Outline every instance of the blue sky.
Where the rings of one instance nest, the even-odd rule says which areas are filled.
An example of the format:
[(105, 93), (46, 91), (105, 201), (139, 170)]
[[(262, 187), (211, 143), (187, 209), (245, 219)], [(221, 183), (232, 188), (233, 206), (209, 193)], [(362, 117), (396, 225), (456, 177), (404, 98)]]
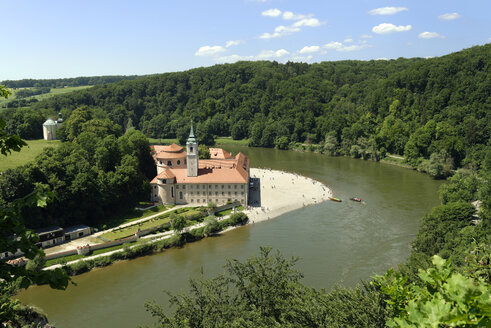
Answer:
[(151, 1), (93, 0), (75, 1), (0, 0), (1, 16), (0, 80), (30, 78), (52, 78), (101, 75), (138, 75), (177, 71), (239, 60), (263, 60), (316, 62), (349, 59), (369, 60), (387, 58), (440, 56), (472, 46), (491, 42), (491, 0), (335, 0), (303, 0), (299, 1), (277, 0), (216, 0), (198, 1), (185, 0)]

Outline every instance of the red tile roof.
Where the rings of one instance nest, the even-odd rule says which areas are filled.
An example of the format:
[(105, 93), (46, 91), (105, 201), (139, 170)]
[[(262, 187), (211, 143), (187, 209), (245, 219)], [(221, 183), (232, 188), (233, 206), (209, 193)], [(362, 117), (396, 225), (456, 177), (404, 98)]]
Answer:
[(232, 157), (232, 155), (226, 151), (220, 148), (209, 148), (210, 154), (210, 158), (213, 159), (227, 159)]
[(198, 177), (187, 177), (187, 168), (167, 168), (154, 178), (151, 183), (158, 183), (158, 179), (166, 178), (167, 179), (175, 177), (175, 183), (204, 183), (248, 183), (249, 173), (249, 158), (242, 153), (238, 153), (234, 158), (227, 152), (218, 148), (212, 148), (219, 155), (227, 158), (199, 160)]

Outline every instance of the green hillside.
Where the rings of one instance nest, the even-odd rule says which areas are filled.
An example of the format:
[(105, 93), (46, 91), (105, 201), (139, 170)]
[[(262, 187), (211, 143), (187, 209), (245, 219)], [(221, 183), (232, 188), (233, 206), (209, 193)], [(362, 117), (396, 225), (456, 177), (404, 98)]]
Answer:
[(488, 142), (490, 135), (489, 115), (491, 87), (490, 65), (491, 44), (478, 46), (438, 58), (424, 59), (419, 58), (369, 61), (346, 61), (315, 63), (242, 62), (195, 69), (183, 72), (154, 75), (135, 80), (95, 86), (90, 89), (50, 98), (31, 105), (38, 110), (62, 111), (66, 116), (74, 109), (83, 105), (100, 108), (115, 123), (125, 127), (129, 120), (149, 137), (175, 138), (184, 136), (191, 120), (195, 120), (202, 142), (213, 142), (211, 136), (231, 136), (235, 139), (250, 139), (250, 145), (285, 148), (292, 142), (321, 143), (327, 152), (377, 159), (386, 152), (405, 156), (410, 164), (416, 166), (433, 155), (433, 160), (441, 162), (452, 168), (464, 165), (482, 165), (478, 153)]

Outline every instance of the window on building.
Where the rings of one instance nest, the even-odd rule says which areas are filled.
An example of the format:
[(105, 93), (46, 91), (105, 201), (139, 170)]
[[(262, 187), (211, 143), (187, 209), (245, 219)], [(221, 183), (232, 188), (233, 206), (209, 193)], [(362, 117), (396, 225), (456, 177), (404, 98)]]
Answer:
[(233, 193), (236, 195), (234, 196), (237, 196), (237, 192)]
[(82, 237), (84, 234), (83, 232), (79, 232), (78, 237)]
[(193, 192), (190, 192), (191, 195), (193, 195)]
[(177, 160), (177, 165), (180, 165), (181, 163), (181, 161), (179, 160)]
[(186, 185), (183, 185), (182, 188), (183, 189), (185, 190), (186, 189)]
[(216, 203), (218, 203), (218, 199), (216, 199)]
[(200, 199), (197, 199), (197, 203), (200, 203)]
[(231, 192), (228, 192), (229, 197), (231, 194)]
[(159, 164), (162, 165), (162, 161), (159, 161)]
[(192, 202), (195, 200), (193, 199), (189, 200)]
[(226, 186), (222, 185), (222, 189), (226, 188), (224, 187)]
[(234, 185), (234, 189), (237, 189), (237, 185)]
[(206, 200), (204, 199), (201, 200), (203, 201), (201, 202), (206, 203)]
[(218, 192), (215, 192), (215, 195), (218, 196)]
[(198, 197), (200, 194), (199, 190), (197, 193)]
[(9, 255), (8, 251), (7, 253), (6, 251), (4, 254), (5, 257), (8, 257)]
[(218, 189), (220, 187), (217, 185), (215, 185), (215, 189)]
[(154, 189), (157, 189), (157, 186), (154, 186)]
[(180, 189), (179, 188), (179, 185), (176, 185), (176, 190)]
[(171, 187), (171, 196), (173, 199), (174, 195), (174, 187)]
[(244, 192), (241, 192), (241, 195), (244, 195)]
[(182, 201), (183, 197), (183, 194), (181, 190), (179, 193), (179, 197)]
[(154, 194), (155, 199), (157, 196), (157, 194)]
[(244, 185), (241, 185), (241, 189), (244, 189)]
[(212, 195), (212, 192), (210, 190), (209, 195)]
[(193, 148), (194, 147), (190, 146), (190, 152), (193, 152)]
[(231, 189), (231, 185), (228, 185), (228, 189)]
[(212, 185), (209, 185), (209, 189), (213, 188), (212, 187)]
[(222, 192), (222, 196), (226, 195), (224, 194), (226, 193)]
[(167, 166), (172, 166), (172, 161), (168, 160), (170, 161), (167, 161)]

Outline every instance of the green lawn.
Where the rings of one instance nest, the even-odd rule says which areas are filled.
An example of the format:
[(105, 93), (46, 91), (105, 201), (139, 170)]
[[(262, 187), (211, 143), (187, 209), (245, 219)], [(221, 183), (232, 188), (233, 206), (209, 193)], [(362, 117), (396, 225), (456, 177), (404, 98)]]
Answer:
[(219, 137), (215, 139), (216, 145), (242, 145), (247, 146), (249, 142), (249, 139), (235, 140), (234, 140), (230, 137)]
[(76, 254), (60, 258), (50, 260), (46, 261), (45, 267), (52, 266), (50, 265), (60, 264), (61, 261), (66, 262), (64, 263), (87, 257), (91, 257), (89, 256), (97, 255), (113, 251), (119, 249), (123, 248), (126, 244), (127, 243), (119, 245), (93, 251), (86, 255), (80, 255)]
[(30, 161), (34, 160), (35, 157), (42, 152), (44, 148), (49, 146), (56, 147), (61, 144), (59, 140), (47, 140), (41, 139), (39, 140), (26, 140), (27, 146), (23, 147), (20, 152), (13, 152), (7, 156), (0, 155), (0, 171), (4, 171), (7, 169), (16, 167), (25, 164)]
[(118, 229), (105, 233), (99, 237), (112, 241), (132, 236), (138, 229), (143, 230), (155, 227), (157, 227), (170, 221), (169, 217), (172, 212), (177, 212), (181, 214), (186, 217), (190, 217), (195, 215), (201, 213), (199, 210), (192, 208), (183, 208), (165, 213), (147, 221), (137, 224), (132, 225), (125, 228)]
[[(80, 90), (86, 89), (91, 87), (93, 86), (77, 86), (77, 87), (55, 88), (51, 88), (50, 92), (45, 94), (36, 95), (31, 97), (26, 97), (25, 99), (35, 98), (39, 100), (45, 99), (53, 96), (56, 95), (67, 93)], [(8, 99), (0, 98), (0, 107), (5, 103), (16, 99), (15, 94), (16, 90), (12, 90), (13, 94), (9, 96), (9, 98)]]
[[(229, 144), (238, 145), (248, 145), (249, 141), (248, 139), (238, 140), (234, 140), (230, 137), (218, 137), (215, 139), (217, 147), (219, 145), (231, 145)], [(148, 138), (150, 144), (170, 144), (174, 143), (179, 144), (178, 140), (176, 139), (169, 139), (161, 138), (163, 139), (155, 138)]]
[(142, 211), (134, 209), (124, 214), (118, 215), (114, 218), (109, 219), (105, 221), (102, 225), (97, 227), (98, 229), (102, 229), (104, 230), (109, 228), (114, 227), (127, 223), (140, 219), (144, 218), (173, 207), (175, 205), (158, 205), (158, 206)]

